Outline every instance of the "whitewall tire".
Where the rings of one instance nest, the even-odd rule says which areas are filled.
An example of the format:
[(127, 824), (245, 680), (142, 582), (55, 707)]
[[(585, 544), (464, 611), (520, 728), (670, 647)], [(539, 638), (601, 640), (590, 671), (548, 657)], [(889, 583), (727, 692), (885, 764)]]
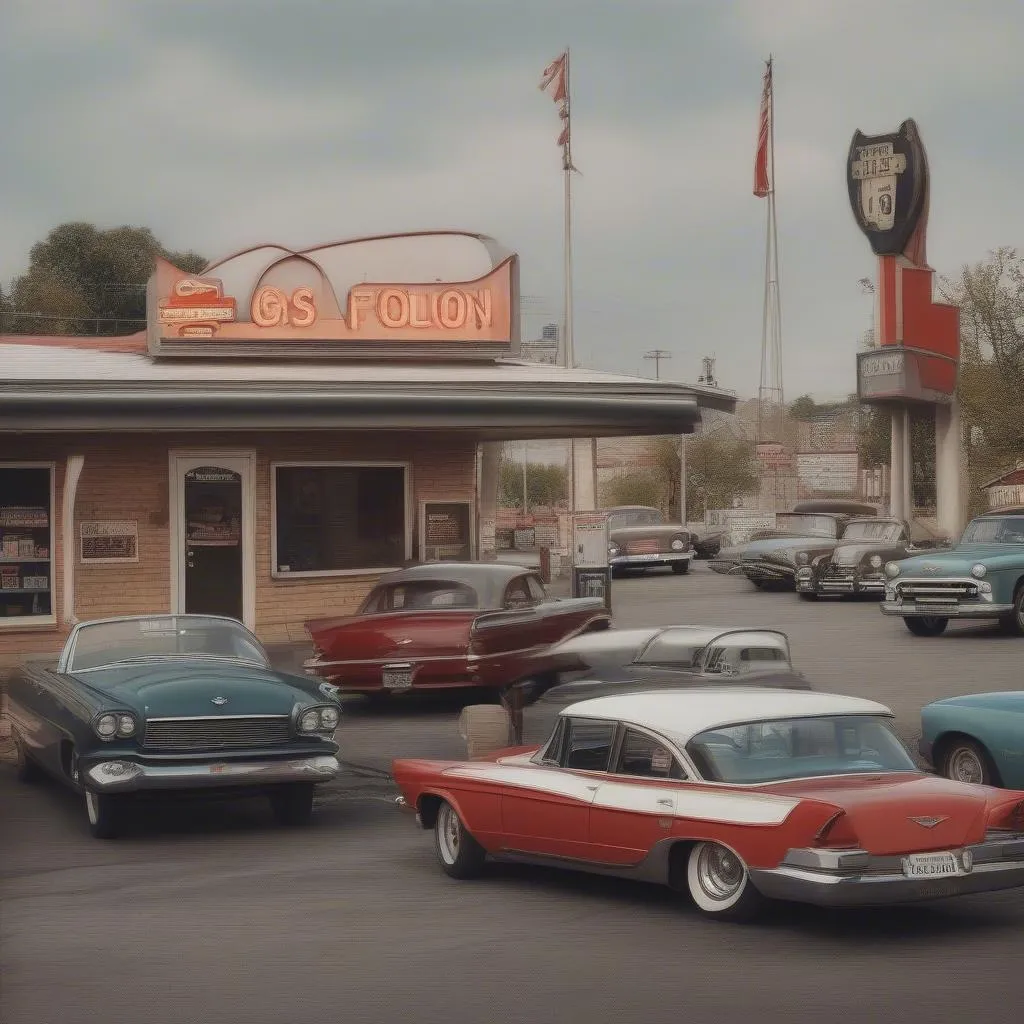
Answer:
[(764, 899), (751, 883), (747, 867), (739, 856), (724, 846), (711, 842), (699, 842), (690, 850), (686, 867), (687, 888), (690, 896), (698, 910), (707, 916), (722, 920), (749, 920), (760, 908)]
[(478, 876), (484, 865), (486, 854), (484, 850), (468, 831), (454, 807), (443, 800), (438, 808), (435, 824), (435, 848), (438, 860), (444, 872), (453, 878), (466, 879)]

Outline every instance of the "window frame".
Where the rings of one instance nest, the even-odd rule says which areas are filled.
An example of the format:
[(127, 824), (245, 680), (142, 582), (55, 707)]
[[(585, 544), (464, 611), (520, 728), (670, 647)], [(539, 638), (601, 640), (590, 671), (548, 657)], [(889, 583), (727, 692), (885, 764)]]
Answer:
[(297, 571), (283, 572), (279, 570), (278, 554), (277, 473), (279, 469), (329, 469), (396, 468), (403, 471), (404, 561), (411, 561), (413, 556), (413, 465), (411, 461), (393, 460), (300, 460), (271, 461), (269, 465), (270, 481), (270, 506), (271, 578), (276, 581), (362, 576), (397, 571), (404, 566), (369, 566), (364, 568)]
[[(693, 782), (693, 776), (674, 746), (663, 737), (644, 727), (620, 721), (620, 731), (613, 752), (613, 758), (609, 763), (614, 766), (609, 770), (609, 774), (623, 779), (640, 779), (671, 782)], [(672, 761), (682, 774), (682, 778), (674, 778), (670, 772), (667, 776), (647, 775), (639, 775), (618, 770), (625, 747), (627, 736), (630, 732), (646, 738), (668, 751)]]
[[(56, 469), (57, 465), (56, 461), (36, 460), (28, 461), (8, 460), (0, 462), (0, 471), (7, 469), (14, 470), (47, 470), (49, 474), (49, 566), (48, 570), (51, 613), (47, 615), (0, 616), (0, 631), (21, 631), (40, 628), (51, 629), (58, 625), (56, 573), (59, 562), (56, 547), (56, 520), (58, 512), (56, 505)], [(74, 536), (62, 538), (63, 543), (70, 543), (75, 546)], [(63, 525), (63, 510), (61, 510), (62, 521)], [(4, 592), (0, 590), (0, 598)]]

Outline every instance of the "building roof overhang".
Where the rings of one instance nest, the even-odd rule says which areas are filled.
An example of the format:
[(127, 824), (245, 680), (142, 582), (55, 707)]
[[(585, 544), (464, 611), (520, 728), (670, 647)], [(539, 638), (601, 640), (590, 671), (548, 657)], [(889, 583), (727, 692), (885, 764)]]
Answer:
[(166, 430), (308, 430), (312, 429), (421, 430), (470, 433), (482, 440), (690, 433), (699, 422), (702, 407), (733, 412), (737, 396), (723, 390), (580, 369), (572, 369), (508, 360), (485, 364), (380, 364), (332, 362), (156, 361), (139, 352), (108, 348), (19, 343), (13, 338), (0, 345), (4, 368), (0, 381), (0, 432)]

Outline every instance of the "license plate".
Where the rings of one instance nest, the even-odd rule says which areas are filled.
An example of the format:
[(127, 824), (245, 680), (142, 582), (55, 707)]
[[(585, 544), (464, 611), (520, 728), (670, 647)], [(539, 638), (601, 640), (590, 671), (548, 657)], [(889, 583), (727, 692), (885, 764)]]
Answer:
[(904, 875), (910, 878), (919, 878), (926, 879), (959, 876), (962, 872), (956, 853), (950, 852), (940, 853), (914, 854), (903, 858), (903, 869)]
[(413, 670), (410, 666), (400, 668), (383, 668), (382, 682), (384, 689), (399, 690), (408, 689), (412, 687), (413, 679)]
[(651, 554), (632, 554), (629, 556), (632, 560), (639, 561), (651, 561), (656, 560), (660, 557), (658, 553), (653, 553)]

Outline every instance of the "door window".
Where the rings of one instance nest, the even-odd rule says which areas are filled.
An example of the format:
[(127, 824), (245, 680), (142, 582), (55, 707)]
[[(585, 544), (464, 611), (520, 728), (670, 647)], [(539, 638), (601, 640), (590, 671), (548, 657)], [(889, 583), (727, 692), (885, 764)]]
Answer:
[(607, 771), (617, 723), (611, 722), (581, 719), (569, 719), (568, 740), (565, 749), (565, 768), (589, 771)]
[(506, 588), (503, 604), (504, 609), (518, 609), (531, 607), (534, 603), (531, 597), (526, 576), (515, 578)]
[(615, 770), (619, 774), (656, 778), (684, 779), (687, 777), (676, 759), (665, 745), (655, 738), (635, 730), (626, 730)]

